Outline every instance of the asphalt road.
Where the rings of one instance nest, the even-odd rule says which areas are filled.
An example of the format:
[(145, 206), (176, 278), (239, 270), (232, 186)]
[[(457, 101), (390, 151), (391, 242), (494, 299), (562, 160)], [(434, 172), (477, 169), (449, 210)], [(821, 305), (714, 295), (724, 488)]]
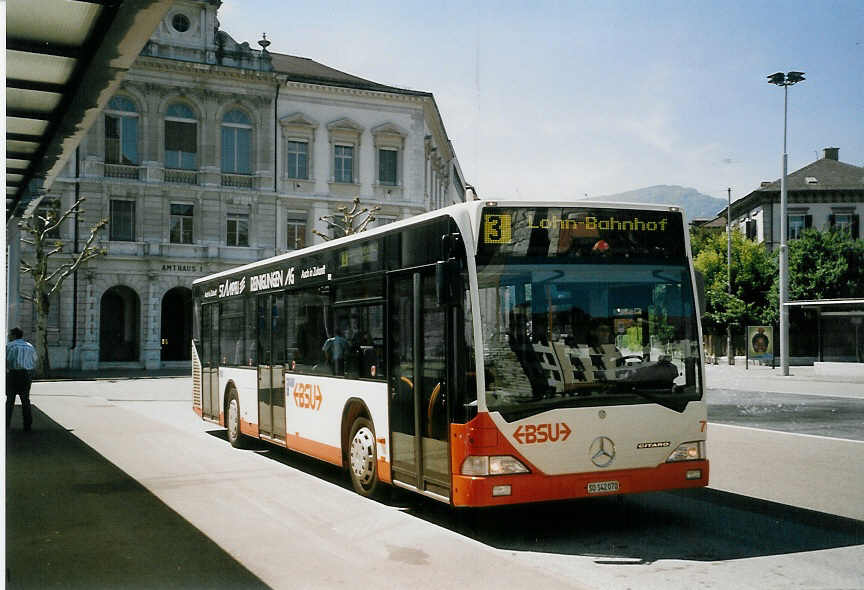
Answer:
[[(187, 552), (190, 576), (166, 586), (205, 587), (188, 583), (216, 557), (211, 567), (227, 567), (238, 579), (279, 588), (381, 587), (442, 588), (659, 588), (864, 588), (864, 523), (859, 491), (864, 487), (864, 449), (859, 441), (805, 437), (777, 431), (720, 425), (713, 421), (709, 429), (712, 488), (475, 511), (454, 510), (430, 500), (397, 491), (387, 502), (371, 502), (353, 494), (341, 470), (284, 450), (257, 443), (243, 451), (227, 444), (224, 430), (201, 422), (191, 411), (189, 378), (144, 382), (35, 384), (33, 399), (38, 408), (152, 495), (202, 535), (203, 540), (186, 530), (182, 539), (215, 544), (221, 551)], [(109, 521), (138, 510), (136, 502), (112, 503), (132, 485), (100, 487)], [(129, 545), (158, 542), (170, 529), (155, 535), (141, 525), (127, 534)], [(131, 573), (122, 586), (146, 588)], [(141, 547), (142, 555), (160, 554), (157, 549)]]
[(723, 389), (708, 389), (706, 397), (708, 404), (708, 417), (710, 422), (795, 433), (864, 441), (864, 398), (842, 397), (831, 397), (830, 393), (815, 395), (738, 391)]

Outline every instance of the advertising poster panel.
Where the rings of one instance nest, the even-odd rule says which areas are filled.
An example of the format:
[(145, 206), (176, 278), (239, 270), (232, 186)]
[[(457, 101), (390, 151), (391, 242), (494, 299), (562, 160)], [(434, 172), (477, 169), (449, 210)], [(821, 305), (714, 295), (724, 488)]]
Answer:
[(764, 362), (769, 362), (773, 361), (773, 330), (771, 326), (747, 326), (747, 355), (750, 360), (760, 360)]

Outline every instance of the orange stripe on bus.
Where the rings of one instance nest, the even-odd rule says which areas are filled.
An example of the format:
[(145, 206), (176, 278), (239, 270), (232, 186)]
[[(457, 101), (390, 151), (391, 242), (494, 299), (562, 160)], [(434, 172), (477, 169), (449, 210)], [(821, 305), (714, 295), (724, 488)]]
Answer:
[(286, 434), (286, 443), (288, 448), (313, 457), (318, 458), (338, 466), (342, 466), (342, 453), (341, 448), (329, 445), (293, 434)]
[(242, 419), (240, 421), (240, 432), (245, 435), (257, 438), (259, 434), (258, 424), (248, 422)]
[(377, 463), (378, 477), (381, 482), (386, 483), (392, 483), (392, 479), (390, 467), (390, 463), (384, 459), (378, 458)]

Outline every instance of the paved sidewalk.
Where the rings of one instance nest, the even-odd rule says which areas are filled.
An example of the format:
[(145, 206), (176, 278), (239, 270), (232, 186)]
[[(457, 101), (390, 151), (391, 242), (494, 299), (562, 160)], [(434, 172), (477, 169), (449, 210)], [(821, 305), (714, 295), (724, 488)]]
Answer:
[(751, 363), (748, 370), (743, 362), (739, 362), (732, 366), (722, 365), (705, 365), (706, 382), (708, 389), (724, 389), (744, 391), (758, 391), (780, 393), (816, 395), (827, 395), (841, 397), (864, 398), (864, 380), (853, 376), (831, 375), (819, 375), (813, 366), (790, 366), (790, 376), (783, 376), (779, 367), (773, 369), (769, 366), (759, 366)]
[(38, 409), (35, 402), (33, 432), (20, 431), (21, 409), (16, 407), (12, 430), (6, 432), (6, 588), (33, 588), (267, 588), (260, 580), (217, 545), (137, 482)]
[(84, 381), (130, 379), (148, 379), (168, 377), (191, 377), (191, 368), (167, 368), (165, 369), (106, 369), (90, 371), (59, 369), (52, 369), (50, 377), (37, 380), (40, 381)]

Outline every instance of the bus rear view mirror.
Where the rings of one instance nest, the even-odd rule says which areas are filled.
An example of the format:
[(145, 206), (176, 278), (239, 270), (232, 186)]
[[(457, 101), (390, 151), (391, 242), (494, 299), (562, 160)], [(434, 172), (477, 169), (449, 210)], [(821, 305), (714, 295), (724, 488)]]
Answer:
[(452, 305), (455, 300), (455, 287), (458, 270), (458, 263), (454, 260), (449, 260), (445, 261), (437, 261), (435, 268), (436, 301), (438, 306)]

